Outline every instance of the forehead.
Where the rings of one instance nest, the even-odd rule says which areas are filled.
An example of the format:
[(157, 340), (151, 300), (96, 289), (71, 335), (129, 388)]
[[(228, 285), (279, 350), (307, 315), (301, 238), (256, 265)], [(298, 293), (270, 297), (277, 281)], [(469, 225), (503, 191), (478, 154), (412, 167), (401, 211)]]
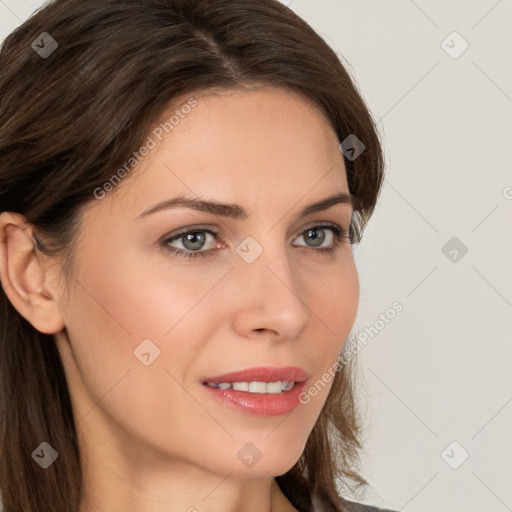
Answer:
[(290, 90), (267, 86), (253, 90), (229, 90), (183, 95), (159, 116), (146, 140), (151, 148), (130, 173), (102, 203), (113, 208), (121, 206), (125, 215), (134, 218), (152, 202), (168, 199), (173, 195), (182, 194), (199, 197), (215, 197), (220, 200), (246, 204), (249, 209), (257, 204), (280, 207), (287, 203), (296, 203), (302, 196), (312, 200), (340, 190), (348, 191), (342, 155), (338, 148), (339, 142), (327, 119), (311, 101)]

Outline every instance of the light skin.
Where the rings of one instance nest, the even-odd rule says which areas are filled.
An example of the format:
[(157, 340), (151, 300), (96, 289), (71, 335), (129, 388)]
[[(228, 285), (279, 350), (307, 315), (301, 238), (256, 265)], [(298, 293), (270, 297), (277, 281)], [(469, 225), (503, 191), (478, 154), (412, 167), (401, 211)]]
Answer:
[[(341, 203), (300, 218), (299, 213), (307, 206), (348, 189), (339, 141), (323, 115), (303, 97), (285, 89), (269, 87), (193, 95), (199, 103), (105, 199), (91, 201), (84, 207), (75, 260), (66, 281), (59, 259), (34, 250), (31, 227), (20, 214), (4, 213), (0, 216), (0, 268), (2, 284), (15, 308), (39, 331), (53, 335), (62, 359), (76, 417), (81, 449), (84, 455), (85, 497), (80, 512), (116, 511), (278, 512), (295, 511), (272, 478), (288, 471), (299, 458), (328, 395), (330, 384), (287, 416), (257, 416), (234, 410), (212, 400), (202, 387), (201, 378), (256, 366), (301, 366), (309, 375), (309, 383), (317, 382), (335, 362), (355, 320), (359, 298), (358, 277), (350, 243), (343, 237), (334, 252), (321, 252), (306, 230), (327, 223), (349, 230), (352, 205)], [(166, 209), (138, 218), (149, 207), (181, 194), (242, 206), (250, 216), (239, 220), (187, 208)], [(217, 237), (204, 232), (203, 256), (190, 259), (166, 251), (158, 242), (189, 226), (218, 231)], [(160, 350), (160, 356), (146, 367), (133, 353), (144, 339), (150, 339)], [(235, 250), (250, 235), (264, 250), (251, 264), (244, 260)], [(263, 454), (253, 467), (246, 467), (236, 454), (249, 441)], [(318, 229), (317, 234), (326, 236), (320, 249), (334, 246), (334, 231)], [(169, 246), (191, 253), (193, 244), (177, 237)], [(175, 104), (161, 118), (172, 116)]]

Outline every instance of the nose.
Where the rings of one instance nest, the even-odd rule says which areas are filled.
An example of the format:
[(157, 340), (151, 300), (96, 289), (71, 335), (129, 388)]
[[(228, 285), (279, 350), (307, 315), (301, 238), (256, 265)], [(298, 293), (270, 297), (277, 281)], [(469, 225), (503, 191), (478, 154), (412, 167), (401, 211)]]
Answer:
[(236, 258), (231, 278), (236, 290), (233, 290), (234, 304), (234, 326), (241, 337), (258, 337), (269, 336), (275, 339), (296, 339), (307, 325), (311, 317), (311, 311), (304, 293), (307, 288), (297, 269), (292, 268), (285, 247), (281, 244), (268, 242), (261, 245), (250, 238), (239, 246), (237, 252), (240, 257)]

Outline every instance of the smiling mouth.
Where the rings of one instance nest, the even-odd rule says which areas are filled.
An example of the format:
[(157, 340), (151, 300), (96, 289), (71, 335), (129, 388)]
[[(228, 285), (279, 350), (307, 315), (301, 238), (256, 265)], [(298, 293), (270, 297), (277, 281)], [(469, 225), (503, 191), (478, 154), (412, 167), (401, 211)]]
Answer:
[(278, 381), (272, 382), (250, 381), (244, 382), (222, 382), (218, 383), (208, 382), (203, 382), (203, 384), (216, 389), (227, 390), (231, 389), (235, 391), (242, 391), (251, 393), (268, 394), (277, 394), (289, 391), (294, 388), (295, 382), (293, 381)]
[(280, 368), (259, 366), (230, 372), (215, 376), (203, 376), (200, 380), (206, 393), (220, 404), (243, 413), (267, 417), (283, 415), (291, 412), (301, 404), (299, 397), (305, 388), (309, 375), (305, 370), (295, 366), (282, 367)]

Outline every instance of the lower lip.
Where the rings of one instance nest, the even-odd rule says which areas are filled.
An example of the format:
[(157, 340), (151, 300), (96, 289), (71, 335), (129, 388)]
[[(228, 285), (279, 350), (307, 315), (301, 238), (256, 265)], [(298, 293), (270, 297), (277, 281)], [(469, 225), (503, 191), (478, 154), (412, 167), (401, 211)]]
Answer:
[(300, 403), (299, 396), (305, 386), (305, 382), (296, 383), (291, 390), (273, 394), (269, 393), (254, 393), (229, 389), (225, 390), (214, 388), (204, 384), (201, 384), (210, 395), (221, 403), (229, 407), (242, 412), (262, 416), (277, 416), (286, 414), (294, 410)]

